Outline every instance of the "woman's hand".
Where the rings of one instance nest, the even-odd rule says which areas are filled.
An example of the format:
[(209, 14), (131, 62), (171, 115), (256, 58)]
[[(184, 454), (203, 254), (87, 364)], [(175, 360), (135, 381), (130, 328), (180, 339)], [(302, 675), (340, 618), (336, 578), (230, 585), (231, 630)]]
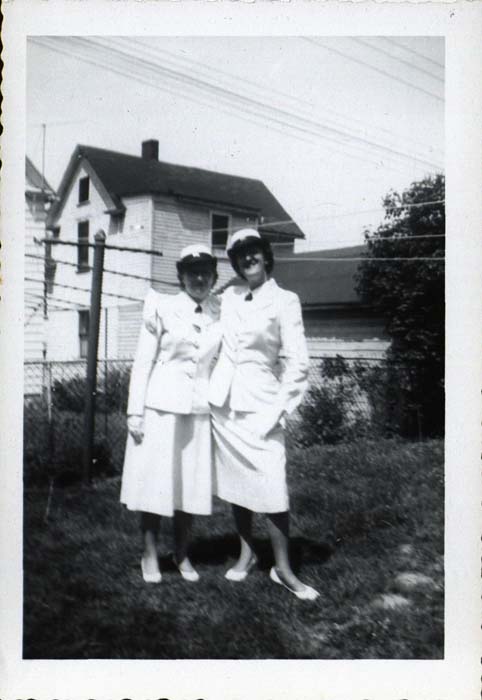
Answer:
[(259, 436), (263, 439), (267, 437), (279, 424), (281, 419), (284, 412), (282, 409), (276, 409), (272, 410), (269, 410), (257, 416), (257, 431)]
[(127, 419), (128, 430), (133, 439), (136, 444), (140, 444), (142, 442), (144, 435), (144, 421), (142, 416), (134, 415), (130, 415)]

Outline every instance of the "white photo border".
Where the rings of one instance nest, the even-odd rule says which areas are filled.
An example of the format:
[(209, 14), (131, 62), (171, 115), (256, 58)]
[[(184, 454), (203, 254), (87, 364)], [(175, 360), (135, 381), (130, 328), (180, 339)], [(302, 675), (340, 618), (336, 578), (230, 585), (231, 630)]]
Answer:
[[(0, 348), (0, 373), (4, 389), (0, 417), (2, 433), (0, 507), (2, 523), (2, 583), (0, 661), (1, 674), (0, 695), (6, 700), (20, 698), (85, 700), (111, 698), (190, 700), (269, 700), (379, 700), (472, 700), (480, 695), (481, 616), (480, 549), (480, 403), (482, 291), (482, 243), (480, 235), (482, 216), (481, 148), (482, 94), (480, 79), (482, 60), (482, 6), (478, 3), (275, 2), (185, 1), (181, 2), (86, 0), (15, 0), (4, 4), (2, 184), (3, 242), (2, 338)], [(22, 661), (22, 578), (23, 236), (16, 234), (24, 228), (25, 85), (26, 37), (36, 35), (268, 35), (369, 35), (444, 36), (446, 40), (446, 150), (447, 222), (446, 307), (447, 311), (446, 549), (445, 659), (435, 661), (376, 660), (150, 661), (107, 660), (63, 661)]]

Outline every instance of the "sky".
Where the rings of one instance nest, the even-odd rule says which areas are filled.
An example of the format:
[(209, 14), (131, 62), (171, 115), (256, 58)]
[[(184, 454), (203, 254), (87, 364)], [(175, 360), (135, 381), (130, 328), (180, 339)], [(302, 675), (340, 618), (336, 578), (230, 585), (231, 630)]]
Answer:
[(243, 176), (261, 179), (304, 232), (307, 239), (297, 243), (297, 250), (321, 250), (362, 243), (364, 230), (377, 228), (383, 217), (382, 198), (389, 190), (403, 191), (414, 181), (444, 169), (444, 40), (440, 37), (192, 37), (38, 36), (27, 39), (27, 154), (41, 170), (45, 124), (44, 177), (56, 189), (77, 143), (139, 155), (142, 140), (158, 139), (160, 160)]

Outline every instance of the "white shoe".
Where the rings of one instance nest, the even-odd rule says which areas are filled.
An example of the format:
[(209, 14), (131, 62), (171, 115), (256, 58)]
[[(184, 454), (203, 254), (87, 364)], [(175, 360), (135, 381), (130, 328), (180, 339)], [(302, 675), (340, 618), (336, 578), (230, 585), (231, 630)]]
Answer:
[(173, 554), (172, 559), (176, 567), (184, 580), (191, 582), (197, 582), (200, 580), (200, 576), (196, 570), (189, 571), (181, 569)]
[(180, 568), (179, 564), (174, 560), (175, 566), (176, 564), (177, 569), (185, 581), (191, 581), (192, 583), (196, 583), (201, 578), (198, 573), (198, 572), (193, 569), (192, 571), (184, 571), (186, 570)]
[(248, 575), (250, 571), (257, 563), (257, 556), (252, 556), (248, 564), (244, 570), (239, 571), (233, 568), (226, 571), (225, 576), (226, 579), (231, 581), (238, 582), (245, 580)]
[(303, 584), (304, 588), (300, 591), (295, 590), (282, 581), (275, 567), (272, 567), (270, 571), (270, 579), (276, 583), (281, 585), (294, 594), (298, 599), (305, 600), (314, 600), (319, 597), (320, 593), (310, 586)]
[(162, 576), (160, 571), (154, 573), (150, 573), (146, 572), (145, 567), (144, 558), (141, 558), (141, 567), (143, 580), (147, 583), (158, 583), (162, 581)]

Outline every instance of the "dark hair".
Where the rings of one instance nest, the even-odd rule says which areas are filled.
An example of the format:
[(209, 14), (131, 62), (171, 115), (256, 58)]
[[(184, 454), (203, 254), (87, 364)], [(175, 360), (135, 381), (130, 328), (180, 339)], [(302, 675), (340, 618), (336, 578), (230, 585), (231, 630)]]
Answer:
[[(193, 266), (193, 262), (184, 263), (181, 260), (176, 262), (178, 280), (181, 288), (184, 288), (184, 284), (182, 280), (182, 275), (189, 270)], [(207, 259), (202, 261), (205, 262), (211, 266), (211, 270), (214, 276), (213, 285), (217, 282), (218, 278), (217, 267), (217, 259), (214, 257), (209, 260)]]
[(258, 246), (261, 250), (264, 258), (266, 271), (269, 275), (274, 267), (274, 256), (270, 242), (264, 238), (247, 238), (236, 243), (234, 245), (227, 253), (233, 268), (238, 275), (244, 279), (244, 278), (237, 260), (240, 250), (247, 246)]

